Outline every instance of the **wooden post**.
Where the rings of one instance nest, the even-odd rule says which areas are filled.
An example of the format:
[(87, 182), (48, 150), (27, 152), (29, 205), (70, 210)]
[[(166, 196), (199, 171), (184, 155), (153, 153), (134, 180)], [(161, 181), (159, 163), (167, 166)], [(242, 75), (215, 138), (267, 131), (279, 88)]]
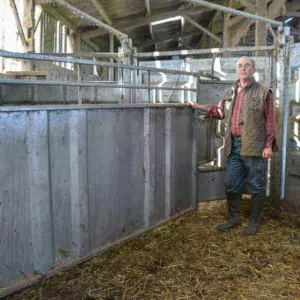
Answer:
[[(267, 35), (267, 29), (268, 31), (267, 25), (266, 23), (258, 21), (256, 21), (255, 34), (255, 45), (258, 46), (264, 46), (266, 45)], [(266, 0), (256, 0), (257, 12), (258, 15), (265, 17), (267, 17), (267, 4)], [(258, 56), (260, 52), (256, 52), (256, 56)]]

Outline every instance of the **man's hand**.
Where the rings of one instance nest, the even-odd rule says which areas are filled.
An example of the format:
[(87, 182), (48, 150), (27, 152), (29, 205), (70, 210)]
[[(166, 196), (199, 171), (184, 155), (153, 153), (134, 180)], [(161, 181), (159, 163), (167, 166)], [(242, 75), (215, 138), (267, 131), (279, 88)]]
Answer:
[(196, 103), (192, 101), (188, 101), (187, 105), (192, 108), (197, 108), (195, 107)]
[(269, 147), (270, 148), (266, 148), (263, 150), (262, 157), (268, 159), (272, 157), (272, 153), (273, 153), (271, 148)]
[(205, 111), (206, 111), (206, 105), (204, 105), (198, 104), (192, 101), (188, 101), (187, 105), (192, 108), (195, 109), (199, 109)]

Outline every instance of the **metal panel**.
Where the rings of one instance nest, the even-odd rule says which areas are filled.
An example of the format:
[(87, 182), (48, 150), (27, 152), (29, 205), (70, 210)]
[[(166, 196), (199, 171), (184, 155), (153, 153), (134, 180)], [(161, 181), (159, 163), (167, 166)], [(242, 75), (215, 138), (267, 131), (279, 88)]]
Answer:
[(34, 271), (34, 267), (32, 263), (31, 221), (31, 211), (28, 169), (29, 165), (27, 135), (27, 113), (0, 113), (0, 155), (1, 159), (0, 168), (0, 233), (0, 286), (6, 285), (24, 277), (24, 274), (29, 274)]
[(165, 207), (166, 199), (166, 153), (165, 155), (166, 149), (166, 109), (155, 109), (155, 134), (154, 139), (155, 145), (155, 189), (154, 212), (152, 218), (152, 223), (155, 223), (155, 221), (163, 220), (166, 216), (166, 205)]
[(142, 200), (144, 197), (144, 170), (143, 166), (144, 158), (144, 141), (143, 122), (143, 110), (137, 109), (116, 109), (114, 110), (94, 110), (88, 112), (88, 143), (89, 147), (88, 151), (89, 163), (88, 161), (89, 177), (91, 245), (93, 249), (108, 242), (130, 233), (142, 227), (144, 222), (144, 205)]
[(197, 151), (194, 141), (192, 110), (184, 106), (164, 105), (151, 107), (101, 106), (82, 106), (70, 107), (45, 107), (17, 108), (22, 111), (0, 111), (0, 176), (1, 181), (0, 192), (0, 256), (0, 286), (6, 286), (23, 279), (25, 275), (32, 276), (35, 271), (47, 274), (52, 268), (89, 255), (108, 242), (114, 242), (140, 230), (155, 225), (180, 211), (195, 206), (194, 175), (192, 169)]
[(182, 210), (192, 206), (192, 185), (191, 187), (192, 179), (192, 137), (193, 123), (192, 110), (188, 109), (175, 109), (171, 109), (171, 154), (170, 162), (171, 172), (171, 177), (170, 181), (171, 187), (171, 216)]
[(215, 84), (209, 83), (211, 84), (200, 84), (200, 95), (201, 103), (204, 104), (210, 104), (217, 105), (224, 96), (226, 92), (226, 91), (230, 89), (231, 85), (230, 83), (224, 83)]
[(75, 111), (58, 111), (49, 113), (50, 132), (49, 130), (50, 150), (51, 184), (51, 190), (53, 205), (54, 248), (55, 263), (64, 260), (69, 256), (79, 256), (86, 255), (89, 251), (89, 241), (88, 205), (87, 182), (87, 166), (86, 121), (86, 111)]
[(202, 202), (212, 200), (224, 199), (226, 198), (225, 189), (225, 176), (226, 172), (222, 167), (221, 169), (211, 170), (205, 170), (207, 171), (202, 170), (199, 174), (199, 201)]
[(28, 167), (30, 199), (31, 220), (32, 236), (31, 234), (32, 244), (32, 258), (34, 269), (37, 272), (43, 273), (53, 266), (52, 253), (52, 237), (53, 233), (52, 228), (52, 223), (50, 191), (49, 161), (48, 144), (48, 121), (47, 112), (43, 111), (39, 112), (28, 112), (28, 131), (27, 129), (28, 154), (29, 163)]

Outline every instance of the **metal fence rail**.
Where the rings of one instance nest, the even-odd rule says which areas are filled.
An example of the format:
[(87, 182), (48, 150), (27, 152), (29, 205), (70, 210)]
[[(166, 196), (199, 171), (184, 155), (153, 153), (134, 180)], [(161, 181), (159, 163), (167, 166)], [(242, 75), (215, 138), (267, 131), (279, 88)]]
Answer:
[(128, 85), (115, 84), (103, 83), (97, 83), (81, 82), (83, 83), (75, 82), (68, 82), (46, 81), (48, 82), (29, 80), (4, 80), (0, 79), (0, 85), (27, 85), (34, 86), (32, 85), (45, 86), (62, 86), (85, 87), (92, 87), (111, 88), (115, 88), (138, 89), (143, 89), (166, 90), (185, 91), (189, 91), (196, 92), (197, 90), (196, 89), (188, 88), (165, 87), (152, 86)]
[[(47, 81), (21, 80), (12, 79), (10, 80), (0, 80), (0, 85), (14, 85), (49, 86), (71, 86), (78, 87), (78, 103), (82, 105), (82, 97), (81, 88), (84, 87), (117, 88), (132, 89), (148, 89), (148, 101), (150, 104), (150, 90), (161, 90), (186, 91), (195, 92), (197, 101), (199, 100), (199, 95), (198, 91), (201, 77), (207, 77), (205, 78), (220, 80), (217, 76), (212, 75), (206, 72), (192, 72), (177, 70), (157, 68), (129, 65), (124, 64), (90, 60), (47, 55), (24, 53), (20, 53), (4, 51), (0, 51), (0, 57), (15, 59), (60, 62), (69, 63), (78, 65), (77, 71), (78, 73), (78, 82), (73, 82), (61, 81), (63, 82)], [(146, 71), (148, 74), (148, 85), (132, 85), (132, 77), (130, 74), (130, 84), (114, 84), (90, 82), (82, 82), (82, 77), (80, 65), (87, 65), (119, 68), (123, 70), (126, 69), (131, 71)], [(182, 88), (174, 87), (154, 86), (150, 85), (150, 72), (169, 74), (193, 76), (196, 83), (196, 88)], [(120, 72), (119, 82), (123, 83), (123, 72)]]

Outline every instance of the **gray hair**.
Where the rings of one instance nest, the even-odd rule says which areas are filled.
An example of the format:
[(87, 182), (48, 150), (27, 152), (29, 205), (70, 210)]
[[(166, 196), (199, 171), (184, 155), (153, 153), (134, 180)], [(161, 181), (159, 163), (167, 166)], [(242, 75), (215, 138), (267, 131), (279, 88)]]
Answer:
[(255, 68), (255, 61), (251, 58), (247, 56), (242, 56), (244, 57), (240, 57), (237, 62), (236, 65), (240, 59), (245, 58), (251, 61), (253, 68)]

